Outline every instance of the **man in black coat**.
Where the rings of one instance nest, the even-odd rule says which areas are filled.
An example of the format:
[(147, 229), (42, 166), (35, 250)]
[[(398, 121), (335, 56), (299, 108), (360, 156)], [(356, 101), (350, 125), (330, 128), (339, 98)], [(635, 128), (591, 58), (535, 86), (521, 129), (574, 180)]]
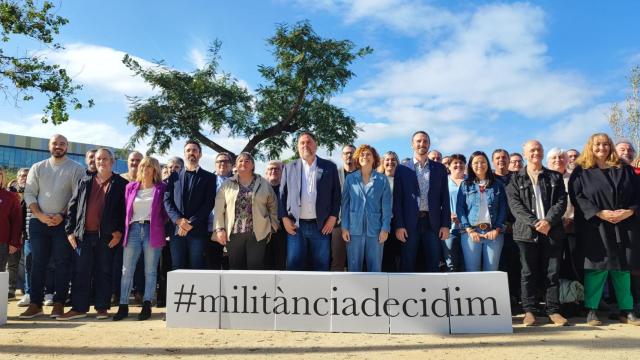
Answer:
[(567, 325), (567, 320), (560, 314), (559, 289), (559, 264), (563, 245), (564, 231), (561, 219), (566, 209), (567, 199), (562, 174), (547, 169), (542, 166), (544, 155), (543, 146), (535, 139), (526, 142), (523, 148), (527, 165), (518, 172), (513, 174), (506, 190), (511, 211), (516, 220), (513, 229), (513, 237), (520, 249), (522, 295), (522, 305), (525, 315), (523, 323), (526, 327), (537, 324), (534, 312), (536, 308), (536, 295), (539, 283), (543, 283), (546, 294), (546, 308), (548, 316), (553, 323), (560, 326)]

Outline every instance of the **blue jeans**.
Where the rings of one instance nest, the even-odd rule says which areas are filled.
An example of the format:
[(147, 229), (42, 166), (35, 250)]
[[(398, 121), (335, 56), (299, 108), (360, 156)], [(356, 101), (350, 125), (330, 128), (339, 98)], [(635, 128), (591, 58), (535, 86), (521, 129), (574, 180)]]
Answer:
[(110, 239), (100, 238), (96, 232), (95, 234), (85, 234), (82, 239), (77, 241), (78, 246), (74, 252), (74, 268), (72, 290), (71, 298), (72, 302), (72, 309), (79, 312), (86, 313), (90, 306), (91, 286), (93, 281), (94, 297), (94, 305), (96, 310), (104, 310), (109, 309), (112, 292), (112, 271), (114, 250), (108, 247)]
[(442, 247), (444, 259), (446, 266), (446, 272), (458, 272), (462, 271), (462, 264), (461, 235), (461, 230), (457, 229), (451, 229), (449, 238), (444, 242), (444, 246)]
[(71, 277), (71, 269), (72, 249), (67, 239), (64, 228), (64, 222), (51, 228), (34, 217), (29, 220), (29, 237), (31, 244), (32, 268), (30, 282), (30, 299), (32, 304), (42, 306), (44, 295), (44, 290), (50, 258), (53, 256), (53, 260), (55, 264), (55, 289), (54, 302), (59, 303), (65, 303), (68, 294), (69, 284)]
[(316, 220), (300, 220), (296, 235), (287, 234), (287, 270), (302, 270), (329, 271), (331, 250), (330, 252), (331, 234), (323, 235), (319, 229)]
[(120, 304), (128, 304), (134, 276), (138, 260), (144, 251), (144, 268), (145, 284), (143, 301), (152, 301), (155, 292), (158, 264), (162, 248), (155, 248), (150, 245), (150, 225), (146, 224), (132, 223), (129, 228), (127, 245), (124, 247), (123, 254), (122, 281), (120, 295)]
[[(469, 272), (480, 271), (494, 271), (498, 270), (499, 262), (504, 240), (503, 234), (499, 234), (495, 240), (490, 240), (481, 238), (479, 244), (472, 241), (470, 236), (466, 232), (462, 234), (462, 239), (461, 244), (465, 267), (465, 271)], [(480, 233), (484, 233), (484, 231), (477, 231)]]
[[(439, 272), (439, 267), (442, 251), (442, 245), (443, 241), (439, 239), (438, 233), (440, 229), (432, 229), (430, 225), (428, 217), (418, 218), (418, 224), (417, 229), (407, 229), (408, 237), (405, 242), (401, 246), (401, 272), (415, 272), (419, 271), (434, 272)], [(420, 250), (422, 248), (425, 263), (418, 266), (417, 261)]]
[(187, 235), (185, 236), (172, 235), (170, 243), (170, 247), (172, 263), (172, 270), (185, 269), (197, 269), (195, 270), (205, 269), (205, 248), (207, 240), (205, 237)]
[(383, 247), (384, 245), (380, 243), (377, 236), (367, 236), (363, 234), (361, 235), (350, 235), (350, 241), (346, 243), (347, 257), (347, 268), (349, 272), (358, 272), (363, 271), (363, 262), (366, 257), (366, 272), (380, 272), (382, 265)]

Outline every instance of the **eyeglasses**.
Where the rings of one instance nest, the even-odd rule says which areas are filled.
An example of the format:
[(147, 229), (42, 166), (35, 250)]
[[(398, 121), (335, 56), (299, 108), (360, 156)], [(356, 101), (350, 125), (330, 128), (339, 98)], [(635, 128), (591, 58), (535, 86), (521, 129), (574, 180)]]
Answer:
[(343, 154), (342, 152), (343, 156), (351, 156), (355, 153), (353, 152), (343, 152)]
[(268, 168), (267, 171), (270, 172), (279, 172), (282, 171), (278, 168)]

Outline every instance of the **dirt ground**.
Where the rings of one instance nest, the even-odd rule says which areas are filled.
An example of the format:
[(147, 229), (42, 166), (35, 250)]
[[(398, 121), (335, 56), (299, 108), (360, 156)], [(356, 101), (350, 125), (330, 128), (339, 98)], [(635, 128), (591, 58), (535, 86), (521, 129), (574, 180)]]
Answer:
[[(43, 317), (28, 321), (19, 320), (18, 315), (23, 309), (16, 306), (17, 301), (9, 301), (8, 323), (0, 328), (0, 359), (132, 359), (164, 357), (178, 359), (212, 357), (216, 356), (233, 359), (277, 357), (281, 359), (439, 359), (580, 359), (640, 359), (640, 328), (607, 321), (603, 327), (594, 328), (584, 325), (584, 318), (571, 319), (574, 325), (562, 328), (546, 325), (524, 329), (519, 318), (514, 318), (514, 333), (510, 335), (393, 335), (264, 331), (178, 329), (166, 329), (162, 309), (155, 309), (151, 320), (145, 321), (135, 320), (140, 308), (131, 307), (129, 318), (119, 322), (108, 320), (96, 320), (93, 312), (85, 319), (63, 322)], [(52, 309), (45, 307), (45, 314)]]

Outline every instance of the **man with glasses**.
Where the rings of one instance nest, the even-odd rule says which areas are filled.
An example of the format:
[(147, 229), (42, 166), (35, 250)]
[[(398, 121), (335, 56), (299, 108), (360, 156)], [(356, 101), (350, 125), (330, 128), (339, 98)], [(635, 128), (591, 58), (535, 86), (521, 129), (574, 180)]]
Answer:
[[(286, 232), (281, 219), (281, 223), (278, 230), (271, 235), (271, 240), (267, 245), (267, 266), (274, 270), (286, 270)], [(279, 203), (280, 194), (279, 190), (282, 176), (282, 170), (284, 166), (283, 162), (276, 160), (271, 160), (267, 165), (266, 174), (266, 178), (271, 185), (275, 193)]]
[[(342, 237), (342, 232), (339, 218), (332, 233), (331, 251), (332, 257), (330, 271), (344, 271), (346, 264), (346, 244)], [(342, 157), (343, 165), (338, 168), (338, 175), (340, 186), (341, 193), (344, 185), (345, 177), (349, 174), (357, 170), (355, 162), (358, 160), (353, 158), (356, 149), (354, 145), (349, 144), (344, 146), (342, 150)]]
[[(221, 152), (216, 155), (215, 162), (216, 188), (216, 194), (224, 182), (233, 175), (232, 172), (232, 156), (227, 152)], [(213, 270), (219, 270), (223, 268), (223, 251), (224, 249), (222, 245), (215, 241), (209, 241), (206, 250), (206, 256), (207, 268)], [(208, 220), (208, 226), (209, 238), (210, 240), (214, 229), (214, 210), (212, 210)]]
[(524, 164), (523, 158), (521, 154), (517, 153), (512, 153), (510, 156), (509, 165), (508, 170), (513, 173), (514, 172), (518, 172), (523, 168)]

